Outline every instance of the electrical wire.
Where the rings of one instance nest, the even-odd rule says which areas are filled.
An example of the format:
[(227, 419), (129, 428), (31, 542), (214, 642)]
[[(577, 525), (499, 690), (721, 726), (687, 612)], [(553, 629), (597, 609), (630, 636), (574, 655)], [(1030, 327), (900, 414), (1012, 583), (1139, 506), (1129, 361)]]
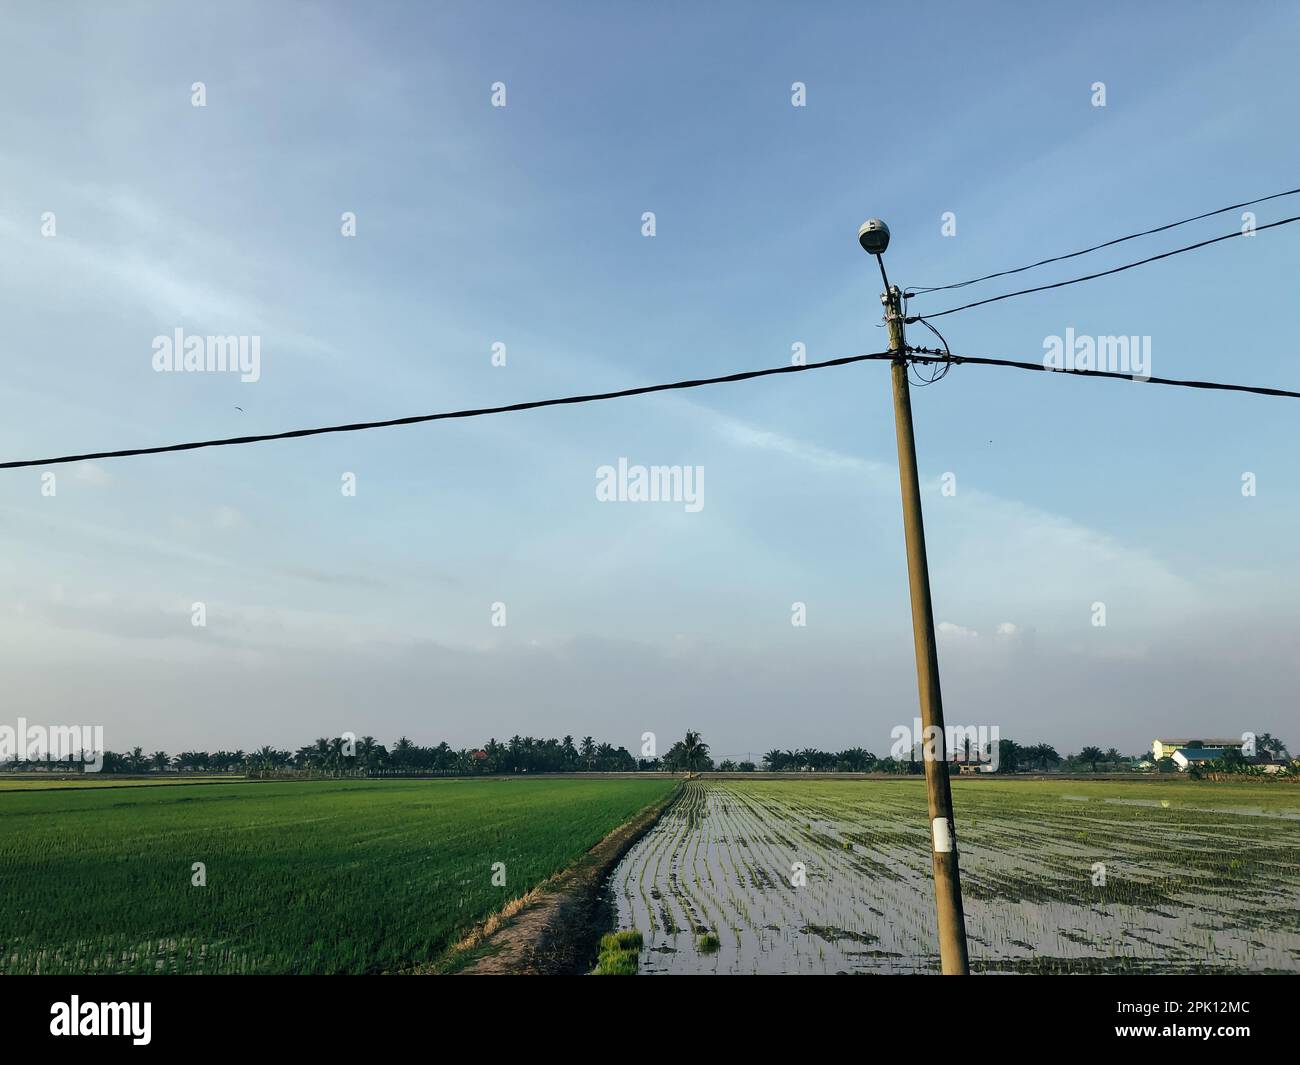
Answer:
[(909, 288), (907, 295), (917, 295), (960, 288), (988, 280), (1011, 275), (1046, 265), (1066, 260), (1145, 236), (1166, 231), (1188, 223), (1201, 220), (1232, 211), (1300, 193), (1300, 187), (1282, 192), (1232, 205), (1167, 224), (1117, 238), (1085, 249), (1046, 259), (1024, 266), (988, 274), (962, 282), (938, 286), (917, 286)]
[(204, 448), (240, 445), (455, 419), (469, 418), (555, 406), (576, 404), (755, 379), (762, 377), (840, 366), (867, 361), (900, 361), (946, 364), (943, 373), (931, 379), (938, 380), (954, 365), (983, 365), (1127, 380), (1142, 383), (1250, 393), (1268, 396), (1300, 399), (1300, 392), (1259, 386), (1150, 377), (1145, 378), (1111, 371), (1068, 369), (1057, 370), (1038, 363), (974, 356), (952, 355), (944, 340), (945, 350), (908, 346), (903, 355), (893, 351), (842, 357), (814, 362), (607, 392), (519, 403), (495, 407), (462, 410), (384, 420), (287, 431), (279, 433), (210, 440), (143, 448), (122, 449), (0, 463), (0, 469), (17, 469), (103, 459), (188, 451)]
[(435, 421), (469, 418), (556, 406), (578, 404), (717, 384), (743, 381), (767, 376), (813, 370), (872, 360), (896, 360), (897, 352), (878, 352), (813, 362), (627, 389), (617, 391), (524, 402), (494, 407), (471, 409), (289, 431), (150, 447), (112, 450), (31, 460), (0, 462), (0, 469), (14, 469), (104, 459), (187, 451), (205, 448), (231, 446), (415, 424)]
[(1042, 363), (1026, 362), (988, 357), (953, 355), (944, 351), (910, 346), (906, 349), (909, 355), (922, 361), (946, 361), (953, 365), (973, 365), (996, 366), (1052, 373), (1060, 373), (1082, 376), (1123, 380), (1141, 384), (1152, 384), (1200, 389), (1241, 392), (1276, 397), (1300, 399), (1300, 392), (1261, 386), (1253, 386), (1228, 383), (1140, 376), (1113, 371), (1048, 367)]
[[(1126, 271), (1152, 262), (1197, 249), (1226, 240), (1244, 236), (1241, 230), (1169, 251), (1104, 271), (1058, 282), (1025, 289), (985, 299), (926, 315), (927, 318), (934, 318), (1026, 294), (1059, 288)], [(1300, 214), (1257, 227), (1250, 232), (1257, 233), (1300, 220)], [(920, 319), (914, 317), (905, 320), (909, 323)]]

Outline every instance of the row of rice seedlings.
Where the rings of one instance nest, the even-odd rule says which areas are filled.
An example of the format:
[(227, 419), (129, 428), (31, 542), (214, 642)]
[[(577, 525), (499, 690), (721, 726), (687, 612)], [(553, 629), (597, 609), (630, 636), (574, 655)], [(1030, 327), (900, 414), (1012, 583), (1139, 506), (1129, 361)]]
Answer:
[[(789, 896), (775, 912), (764, 900), (763, 937), (769, 936), (772, 928), (794, 928), (794, 952), (800, 953), (808, 949), (798, 942), (801, 927), (817, 924), (793, 904), (795, 893), (786, 880), (767, 874), (761, 878), (755, 872), (753, 849), (768, 850), (764, 820), (770, 828), (774, 819), (767, 813), (752, 821), (748, 802), (724, 794), (702, 814), (696, 813), (692, 817), (701, 825), (700, 840), (679, 857), (676, 863), (695, 869), (683, 882), (693, 899), (693, 906), (713, 917), (711, 911), (721, 907), (724, 912), (723, 920), (732, 928), (737, 948), (742, 944), (742, 931), (752, 936), (755, 922), (749, 911), (750, 903), (758, 905), (767, 891), (749, 899), (754, 884), (781, 885), (781, 890)], [(798, 889), (806, 906), (810, 902), (814, 910), (823, 910), (822, 900), (829, 897), (825, 884), (815, 879), (809, 884), (810, 890)], [(788, 864), (786, 855), (779, 856), (769, 851), (763, 863), (776, 870)], [(743, 863), (734, 862), (736, 841), (743, 836), (746, 840)], [(745, 908), (727, 904), (738, 895), (745, 898)], [(818, 945), (816, 951), (819, 961), (827, 958), (824, 946)], [(781, 952), (790, 951), (790, 942), (782, 942)], [(742, 867), (748, 872), (743, 884), (740, 872)]]
[[(671, 935), (679, 925), (674, 913), (674, 899), (660, 889), (664, 858), (670, 857), (678, 842), (684, 840), (691, 828), (685, 813), (687, 806), (696, 799), (689, 789), (665, 813), (658, 823), (629, 853), (620, 867), (627, 870), (624, 880), (624, 889), (619, 899), (620, 910), (625, 914), (624, 925), (635, 926), (644, 923), (653, 937), (658, 934)], [(639, 890), (634, 894), (627, 887), (634, 874)]]
[[(778, 866), (781, 879), (777, 882), (787, 904), (798, 898), (798, 913), (791, 915), (796, 919), (787, 925), (803, 935), (816, 934), (831, 925), (849, 923), (842, 919), (826, 920), (832, 906), (849, 901), (831, 887), (838, 874), (831, 863), (820, 860), (829, 857), (826, 853), (829, 840), (818, 811), (809, 811), (805, 805), (763, 801), (752, 804), (767, 831), (752, 831), (760, 851), (766, 851), (766, 863)], [(797, 892), (784, 890), (791, 858), (803, 858), (809, 879)], [(819, 944), (818, 957), (824, 960), (826, 951)], [(801, 949), (796, 939), (792, 948), (796, 954)], [(744, 801), (738, 795), (738, 800), (743, 809)], [(842, 850), (845, 841), (839, 841)]]

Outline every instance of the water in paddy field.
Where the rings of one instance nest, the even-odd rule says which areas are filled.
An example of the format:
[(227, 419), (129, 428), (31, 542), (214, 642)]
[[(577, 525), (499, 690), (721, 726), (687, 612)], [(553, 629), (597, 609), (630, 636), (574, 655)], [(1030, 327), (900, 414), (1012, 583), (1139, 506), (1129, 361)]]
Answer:
[[(971, 969), (984, 972), (1227, 971), (1300, 972), (1300, 827), (1292, 816), (1258, 817), (1259, 811), (1173, 809), (1042, 791), (1025, 782), (1007, 791), (984, 785), (962, 790), (956, 810)], [(745, 782), (696, 782), (621, 862), (610, 881), (620, 929), (638, 929), (646, 941), (639, 960), (641, 973), (926, 973), (939, 969), (924, 790), (917, 782)], [(709, 932), (717, 936), (716, 948), (699, 938)]]

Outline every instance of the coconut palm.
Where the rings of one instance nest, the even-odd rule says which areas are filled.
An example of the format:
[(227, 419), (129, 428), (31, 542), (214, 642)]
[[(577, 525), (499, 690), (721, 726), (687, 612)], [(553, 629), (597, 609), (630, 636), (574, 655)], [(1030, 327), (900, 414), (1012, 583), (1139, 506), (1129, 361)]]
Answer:
[(1285, 758), (1290, 756), (1286, 744), (1265, 731), (1256, 738), (1256, 749), (1263, 753), (1272, 755), (1278, 758)]
[(683, 754), (688, 774), (694, 773), (698, 767), (702, 765), (708, 757), (708, 745), (703, 742), (700, 734), (688, 729), (682, 743)]
[(398, 768), (408, 768), (414, 754), (415, 746), (411, 740), (405, 736), (401, 736), (395, 743), (392, 752), (392, 761)]
[(1059, 764), (1061, 759), (1053, 746), (1045, 743), (1040, 743), (1027, 748), (1027, 755), (1031, 763), (1042, 769)]

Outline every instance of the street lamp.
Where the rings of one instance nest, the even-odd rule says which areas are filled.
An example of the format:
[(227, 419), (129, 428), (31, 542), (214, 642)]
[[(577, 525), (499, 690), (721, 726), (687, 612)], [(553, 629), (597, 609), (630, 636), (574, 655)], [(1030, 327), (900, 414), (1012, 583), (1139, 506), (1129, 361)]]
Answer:
[(924, 733), (921, 739), (926, 780), (941, 965), (943, 974), (966, 975), (969, 969), (947, 757), (939, 673), (908, 380), (908, 370), (900, 289), (889, 284), (882, 256), (889, 244), (890, 232), (883, 220), (872, 218), (863, 223), (857, 236), (863, 249), (877, 258), (885, 288), (881, 299), (885, 306), (891, 353), (895, 356), (891, 367), (902, 500), (920, 708)]

